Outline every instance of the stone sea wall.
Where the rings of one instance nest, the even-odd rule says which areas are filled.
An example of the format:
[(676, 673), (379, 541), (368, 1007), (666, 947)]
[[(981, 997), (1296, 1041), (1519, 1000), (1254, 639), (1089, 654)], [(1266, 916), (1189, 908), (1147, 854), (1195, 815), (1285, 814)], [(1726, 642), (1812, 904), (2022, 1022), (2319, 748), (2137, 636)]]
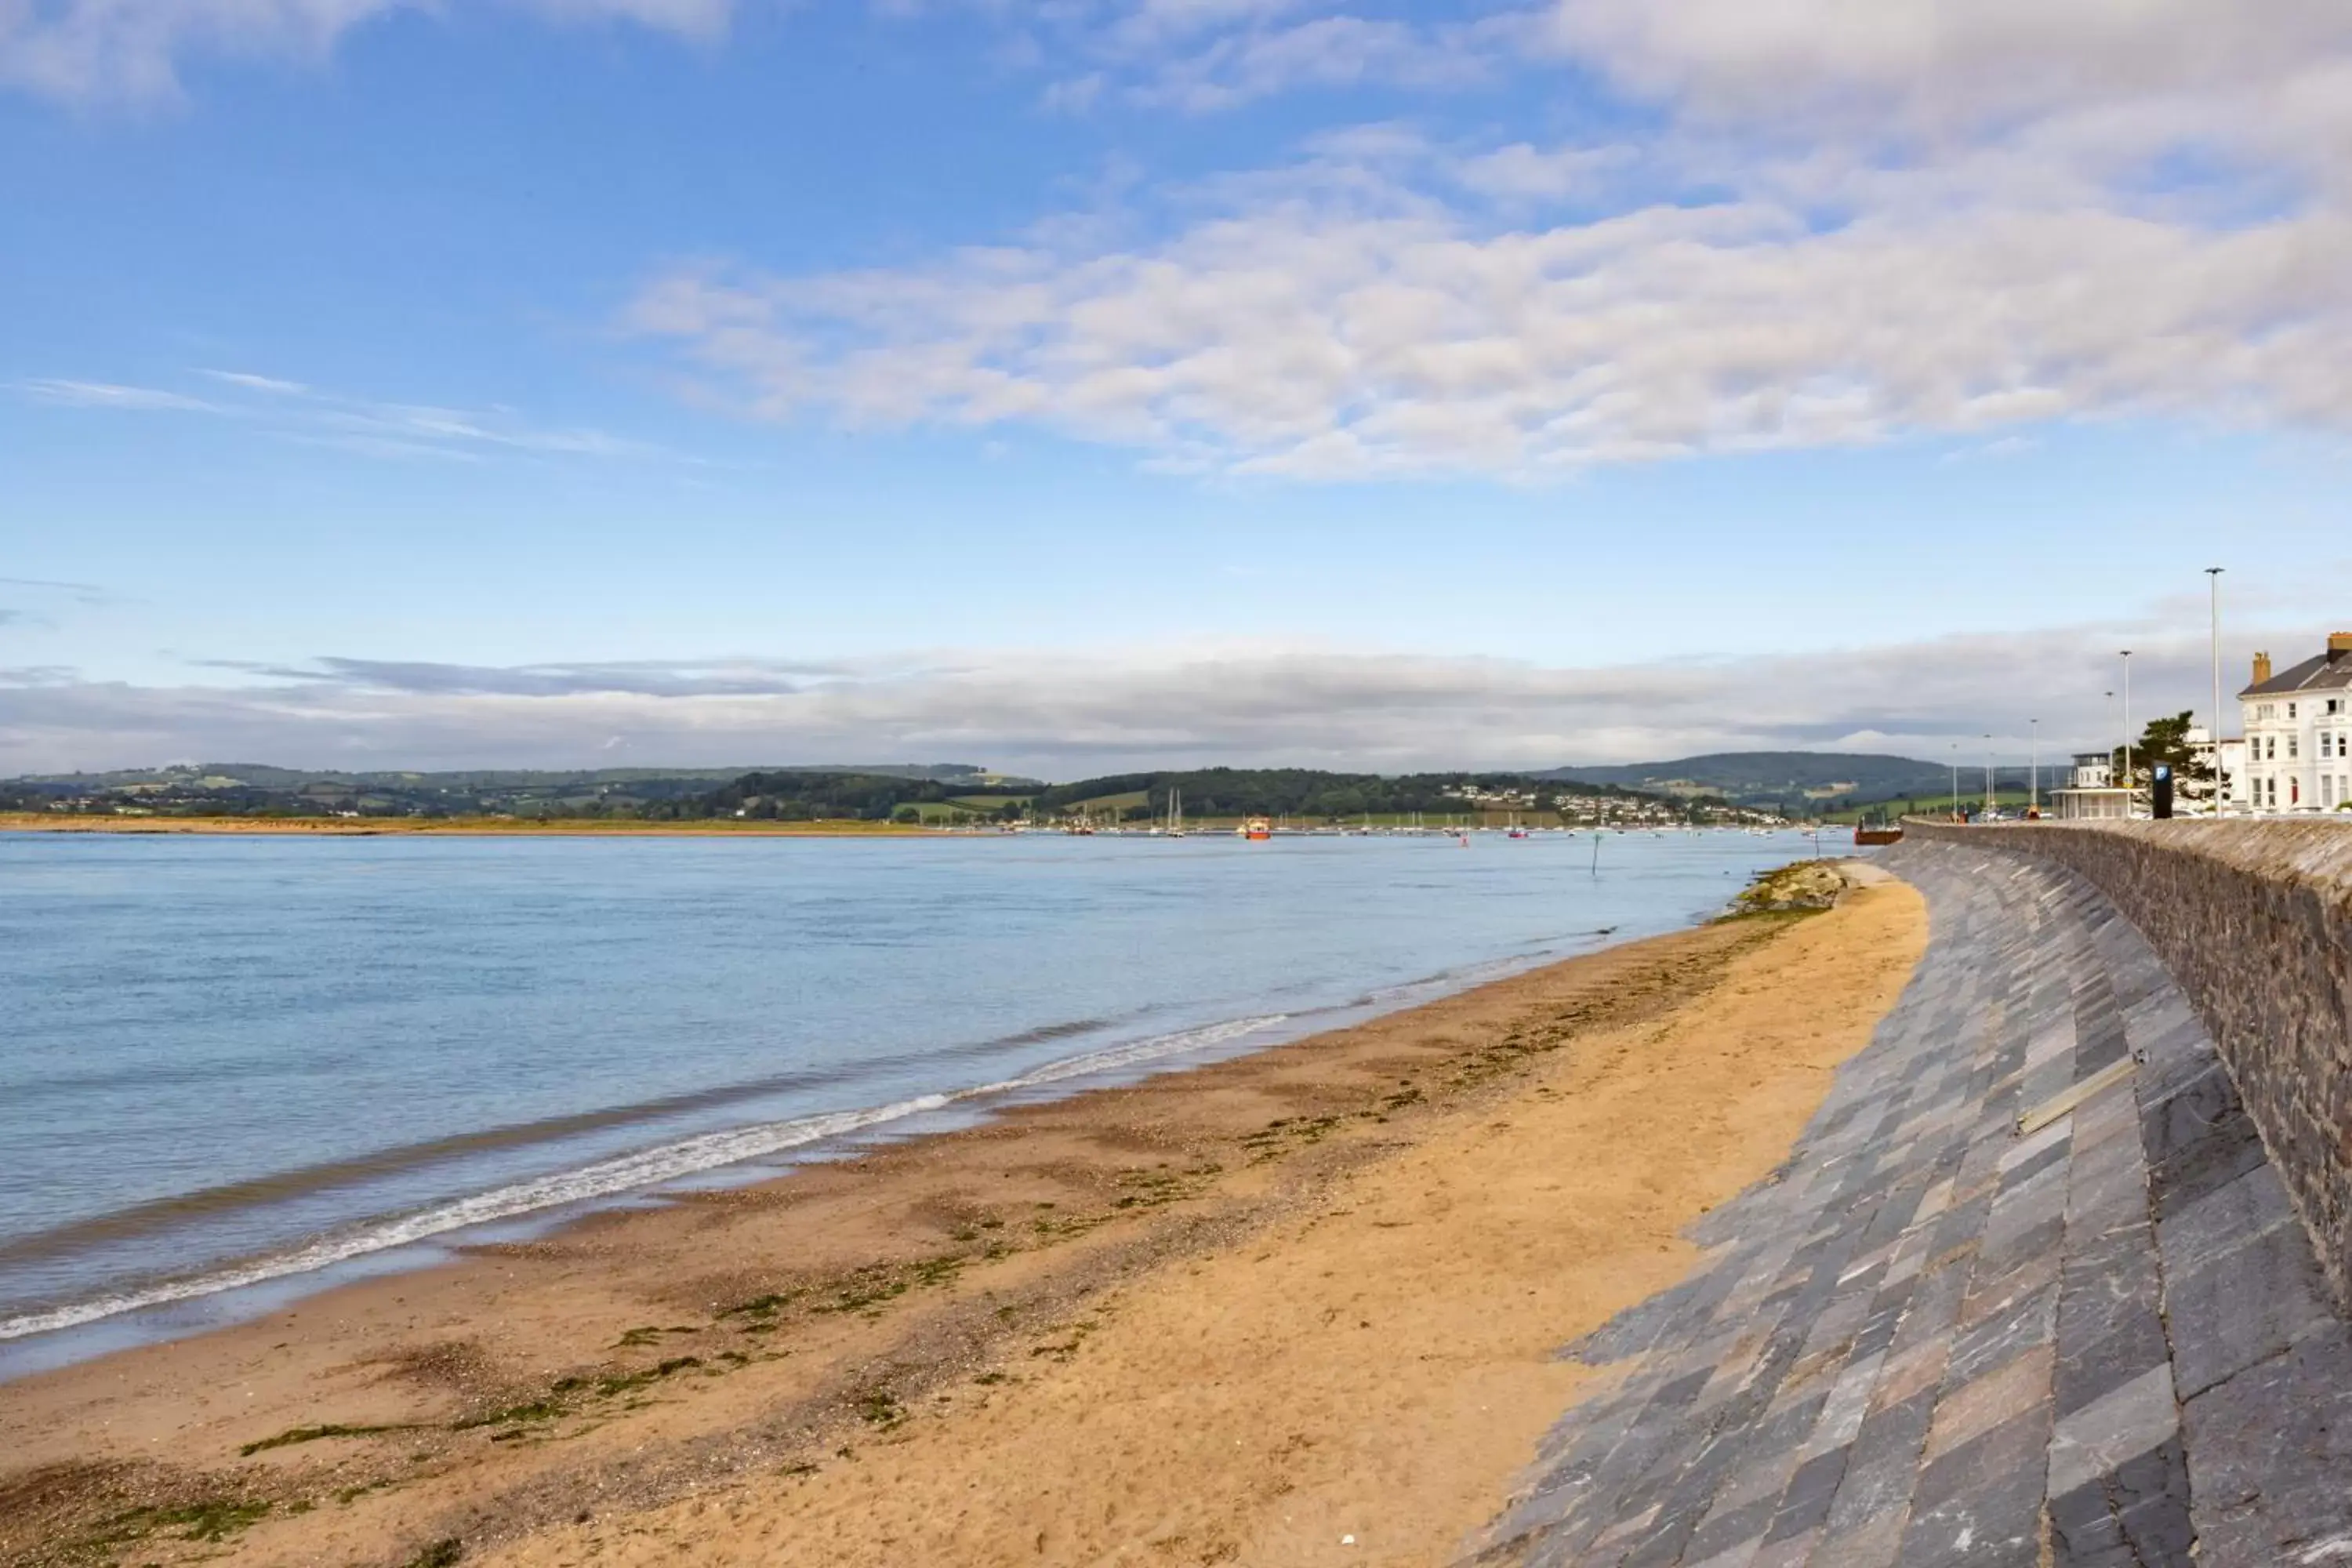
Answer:
[(2340, 1305), (2352, 1311), (2352, 822), (2253, 820), (1963, 826), (1912, 820), (1906, 836), (2038, 858), (2064, 865), (2095, 886), (2142, 931), (2204, 1021), (2309, 1231)]

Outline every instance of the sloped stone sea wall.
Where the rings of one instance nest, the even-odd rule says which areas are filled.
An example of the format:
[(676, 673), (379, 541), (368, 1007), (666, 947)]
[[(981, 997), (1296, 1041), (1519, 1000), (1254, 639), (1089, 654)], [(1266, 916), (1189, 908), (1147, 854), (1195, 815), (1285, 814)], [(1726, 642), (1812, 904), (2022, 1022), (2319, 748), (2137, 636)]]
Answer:
[(2352, 1311), (2352, 821), (2247, 820), (1965, 826), (1913, 820), (1906, 825), (1910, 837), (2025, 855), (2062, 864), (2096, 887), (2147, 938), (2204, 1023), (2305, 1225), (2341, 1308)]

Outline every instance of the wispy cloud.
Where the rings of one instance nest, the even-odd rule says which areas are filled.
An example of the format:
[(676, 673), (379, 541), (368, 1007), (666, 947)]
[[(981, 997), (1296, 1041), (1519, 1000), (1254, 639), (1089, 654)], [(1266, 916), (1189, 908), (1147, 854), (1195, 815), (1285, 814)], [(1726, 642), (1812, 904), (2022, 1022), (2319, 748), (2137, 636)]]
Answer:
[(324, 390), (305, 384), (251, 373), (205, 370), (196, 373), (229, 390), (210, 399), (163, 388), (74, 380), (36, 379), (12, 384), (20, 395), (52, 405), (105, 411), (200, 415), (248, 421), (268, 434), (374, 458), (476, 461), (500, 452), (558, 458), (691, 461), (667, 448), (592, 428), (538, 426), (505, 410), (477, 410), (369, 399)]
[(93, 605), (106, 602), (110, 596), (100, 585), (84, 582), (5, 576), (0, 576), (0, 588), (25, 588), (68, 595), (80, 603)]
[(326, 657), (307, 665), (274, 665), (229, 660), (205, 661), (205, 667), (228, 669), (273, 680), (368, 691), (431, 695), (556, 697), (583, 695), (661, 697), (781, 695), (800, 691), (812, 680), (857, 676), (864, 667), (846, 661), (798, 661), (758, 658), (561, 662), (503, 667), (427, 661), (399, 661)]
[(304, 384), (253, 374), (205, 368), (199, 374), (226, 384), (249, 391), (296, 396), (306, 395), (310, 389)]
[[(347, 35), (395, 12), (439, 10), (431, 0), (0, 0), (0, 83), (56, 100), (88, 101), (156, 101), (180, 97), (182, 68), (191, 59), (314, 61), (325, 58)], [(563, 22), (621, 20), (693, 39), (710, 40), (724, 33), (733, 8), (732, 0), (500, 0), (504, 4)]]
[(114, 603), (114, 596), (98, 584), (82, 582), (0, 576), (0, 591), (12, 598), (23, 598), (38, 607), (28, 608), (21, 605), (0, 606), (0, 625), (28, 625), (48, 626), (56, 625), (55, 606), (62, 601), (82, 608), (96, 608)]
[[(1286, 763), (1381, 769), (1651, 760), (1727, 749), (1868, 749), (1942, 759), (1954, 747), (1980, 757), (1987, 731), (2004, 756), (2022, 756), (2033, 718), (2046, 755), (2103, 742), (2116, 721), (2105, 696), (2117, 646), (2131, 646), (2141, 714), (2205, 705), (2208, 674), (2200, 605), (2173, 616), (2010, 635), (1953, 637), (1756, 659), (1719, 654), (1636, 665), (1568, 667), (1513, 659), (1255, 640), (1068, 650), (929, 650), (854, 660), (740, 658), (554, 663), (504, 667), (333, 657), (300, 666), (229, 665), (236, 681), (163, 687), (48, 679), (0, 692), (0, 772), (148, 763), (165, 756), (247, 756), (298, 763), (397, 766), (587, 765), (619, 743), (645, 762), (719, 764), (758, 758), (961, 756), (1058, 778), (1142, 765)], [(2252, 619), (2231, 637), (2231, 668), (2255, 645), (2279, 651), (2315, 643), (2326, 628)]]
[(219, 404), (186, 395), (149, 387), (68, 379), (37, 378), (13, 383), (16, 391), (35, 401), (62, 406), (140, 412), (168, 412), (225, 414), (231, 411)]

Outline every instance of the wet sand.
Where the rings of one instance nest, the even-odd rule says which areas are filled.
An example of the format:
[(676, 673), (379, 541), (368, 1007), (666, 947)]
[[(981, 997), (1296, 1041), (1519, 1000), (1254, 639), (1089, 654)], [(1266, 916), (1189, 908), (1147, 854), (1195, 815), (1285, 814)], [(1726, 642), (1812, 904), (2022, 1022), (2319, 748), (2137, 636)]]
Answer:
[(1626, 945), (1245, 1058), (1034, 1107), (761, 1185), (585, 1221), (532, 1245), (480, 1248), (447, 1267), (342, 1289), (252, 1323), (0, 1385), (0, 1563), (942, 1564), (1446, 1563), (1493, 1512), (1589, 1372), (1550, 1359), (1557, 1346), (1681, 1276), (1696, 1254), (1677, 1228), (1769, 1171), (1905, 983), (1927, 938), (1924, 907), (1908, 888), (1878, 882), (1823, 915), (1765, 915)]

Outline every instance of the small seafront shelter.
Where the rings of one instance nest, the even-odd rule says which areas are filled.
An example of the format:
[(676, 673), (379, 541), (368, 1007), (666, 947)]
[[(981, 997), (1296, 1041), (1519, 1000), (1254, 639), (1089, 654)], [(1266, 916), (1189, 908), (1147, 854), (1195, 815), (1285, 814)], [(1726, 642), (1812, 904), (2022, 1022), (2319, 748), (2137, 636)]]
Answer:
[(2087, 752), (2075, 754), (2069, 785), (2051, 792), (2054, 817), (2059, 820), (2122, 819), (2131, 815), (2131, 791), (2113, 784), (2113, 761), (2107, 752)]
[(2131, 816), (2131, 792), (2121, 787), (2087, 789), (2063, 788), (2051, 793), (2056, 820), (2123, 819)]

